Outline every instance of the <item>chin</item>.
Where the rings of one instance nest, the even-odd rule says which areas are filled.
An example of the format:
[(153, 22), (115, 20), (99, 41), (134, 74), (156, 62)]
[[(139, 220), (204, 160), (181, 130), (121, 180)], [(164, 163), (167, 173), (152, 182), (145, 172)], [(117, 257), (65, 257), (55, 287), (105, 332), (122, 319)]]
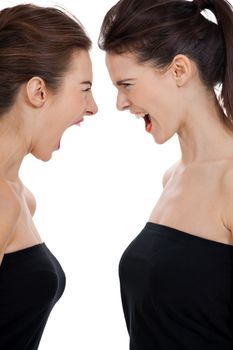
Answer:
[(164, 144), (164, 143), (170, 139), (171, 137), (163, 139), (161, 138), (158, 139), (158, 134), (156, 134), (156, 136), (152, 134), (153, 137), (155, 142), (160, 145)]
[(52, 152), (50, 153), (39, 152), (37, 149), (37, 151), (33, 149), (30, 153), (36, 158), (39, 160), (43, 161), (44, 162), (48, 162), (52, 157)]

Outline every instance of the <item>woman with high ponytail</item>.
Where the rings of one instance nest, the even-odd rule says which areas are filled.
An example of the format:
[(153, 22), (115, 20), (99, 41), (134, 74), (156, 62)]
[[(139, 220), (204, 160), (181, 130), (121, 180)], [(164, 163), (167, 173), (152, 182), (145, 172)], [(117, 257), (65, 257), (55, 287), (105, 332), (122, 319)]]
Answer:
[(181, 158), (166, 171), (163, 177), (163, 190), (148, 220), (142, 230), (124, 252), (119, 263), (120, 286), (124, 314), (130, 338), (130, 350), (228, 350), (233, 349), (233, 130), (233, 12), (231, 3), (226, 0), (121, 0), (106, 13), (99, 38), (99, 47), (106, 51), (106, 62), (112, 82), (118, 90), (117, 103), (118, 110), (127, 110), (145, 120), (145, 127), (157, 144), (162, 144), (177, 133), (181, 149)]

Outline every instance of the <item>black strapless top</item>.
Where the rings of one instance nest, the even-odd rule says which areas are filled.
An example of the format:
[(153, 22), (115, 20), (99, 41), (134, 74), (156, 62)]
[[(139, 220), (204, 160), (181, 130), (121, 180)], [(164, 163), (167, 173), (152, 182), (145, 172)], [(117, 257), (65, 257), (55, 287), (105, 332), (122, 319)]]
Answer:
[(140, 234), (135, 238), (122, 255), (119, 266), (121, 293), (123, 309), (130, 338), (130, 350), (233, 350), (233, 246), (196, 236), (188, 233), (165, 225), (147, 222)]
[(28, 248), (11, 253), (5, 254), (0, 268), (0, 350), (37, 350), (43, 331), (52, 308), (61, 296), (65, 287), (65, 275), (59, 263), (44, 243), (41, 243)]

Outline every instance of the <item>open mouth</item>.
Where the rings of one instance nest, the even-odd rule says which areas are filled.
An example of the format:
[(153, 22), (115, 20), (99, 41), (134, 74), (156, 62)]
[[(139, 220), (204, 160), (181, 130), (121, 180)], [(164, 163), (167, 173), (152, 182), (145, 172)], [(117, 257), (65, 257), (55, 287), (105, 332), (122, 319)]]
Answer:
[(145, 128), (147, 132), (150, 132), (152, 128), (152, 121), (150, 116), (148, 112), (147, 115), (146, 113), (144, 117), (143, 117), (145, 121)]
[(85, 120), (83, 119), (84, 118), (80, 119), (72, 123), (70, 126), (76, 125), (80, 126), (80, 122), (81, 123)]

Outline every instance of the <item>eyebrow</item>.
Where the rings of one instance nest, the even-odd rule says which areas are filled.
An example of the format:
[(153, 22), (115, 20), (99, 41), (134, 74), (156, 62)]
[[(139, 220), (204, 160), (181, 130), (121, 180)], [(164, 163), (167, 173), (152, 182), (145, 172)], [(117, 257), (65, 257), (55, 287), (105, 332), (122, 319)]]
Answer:
[(92, 86), (92, 82), (90, 81), (84, 81), (79, 84), (87, 84), (85, 85), (90, 84), (88, 85)]
[(128, 78), (130, 79), (126, 79), (120, 80), (116, 82), (117, 86), (123, 85), (124, 83), (135, 80), (136, 79)]

